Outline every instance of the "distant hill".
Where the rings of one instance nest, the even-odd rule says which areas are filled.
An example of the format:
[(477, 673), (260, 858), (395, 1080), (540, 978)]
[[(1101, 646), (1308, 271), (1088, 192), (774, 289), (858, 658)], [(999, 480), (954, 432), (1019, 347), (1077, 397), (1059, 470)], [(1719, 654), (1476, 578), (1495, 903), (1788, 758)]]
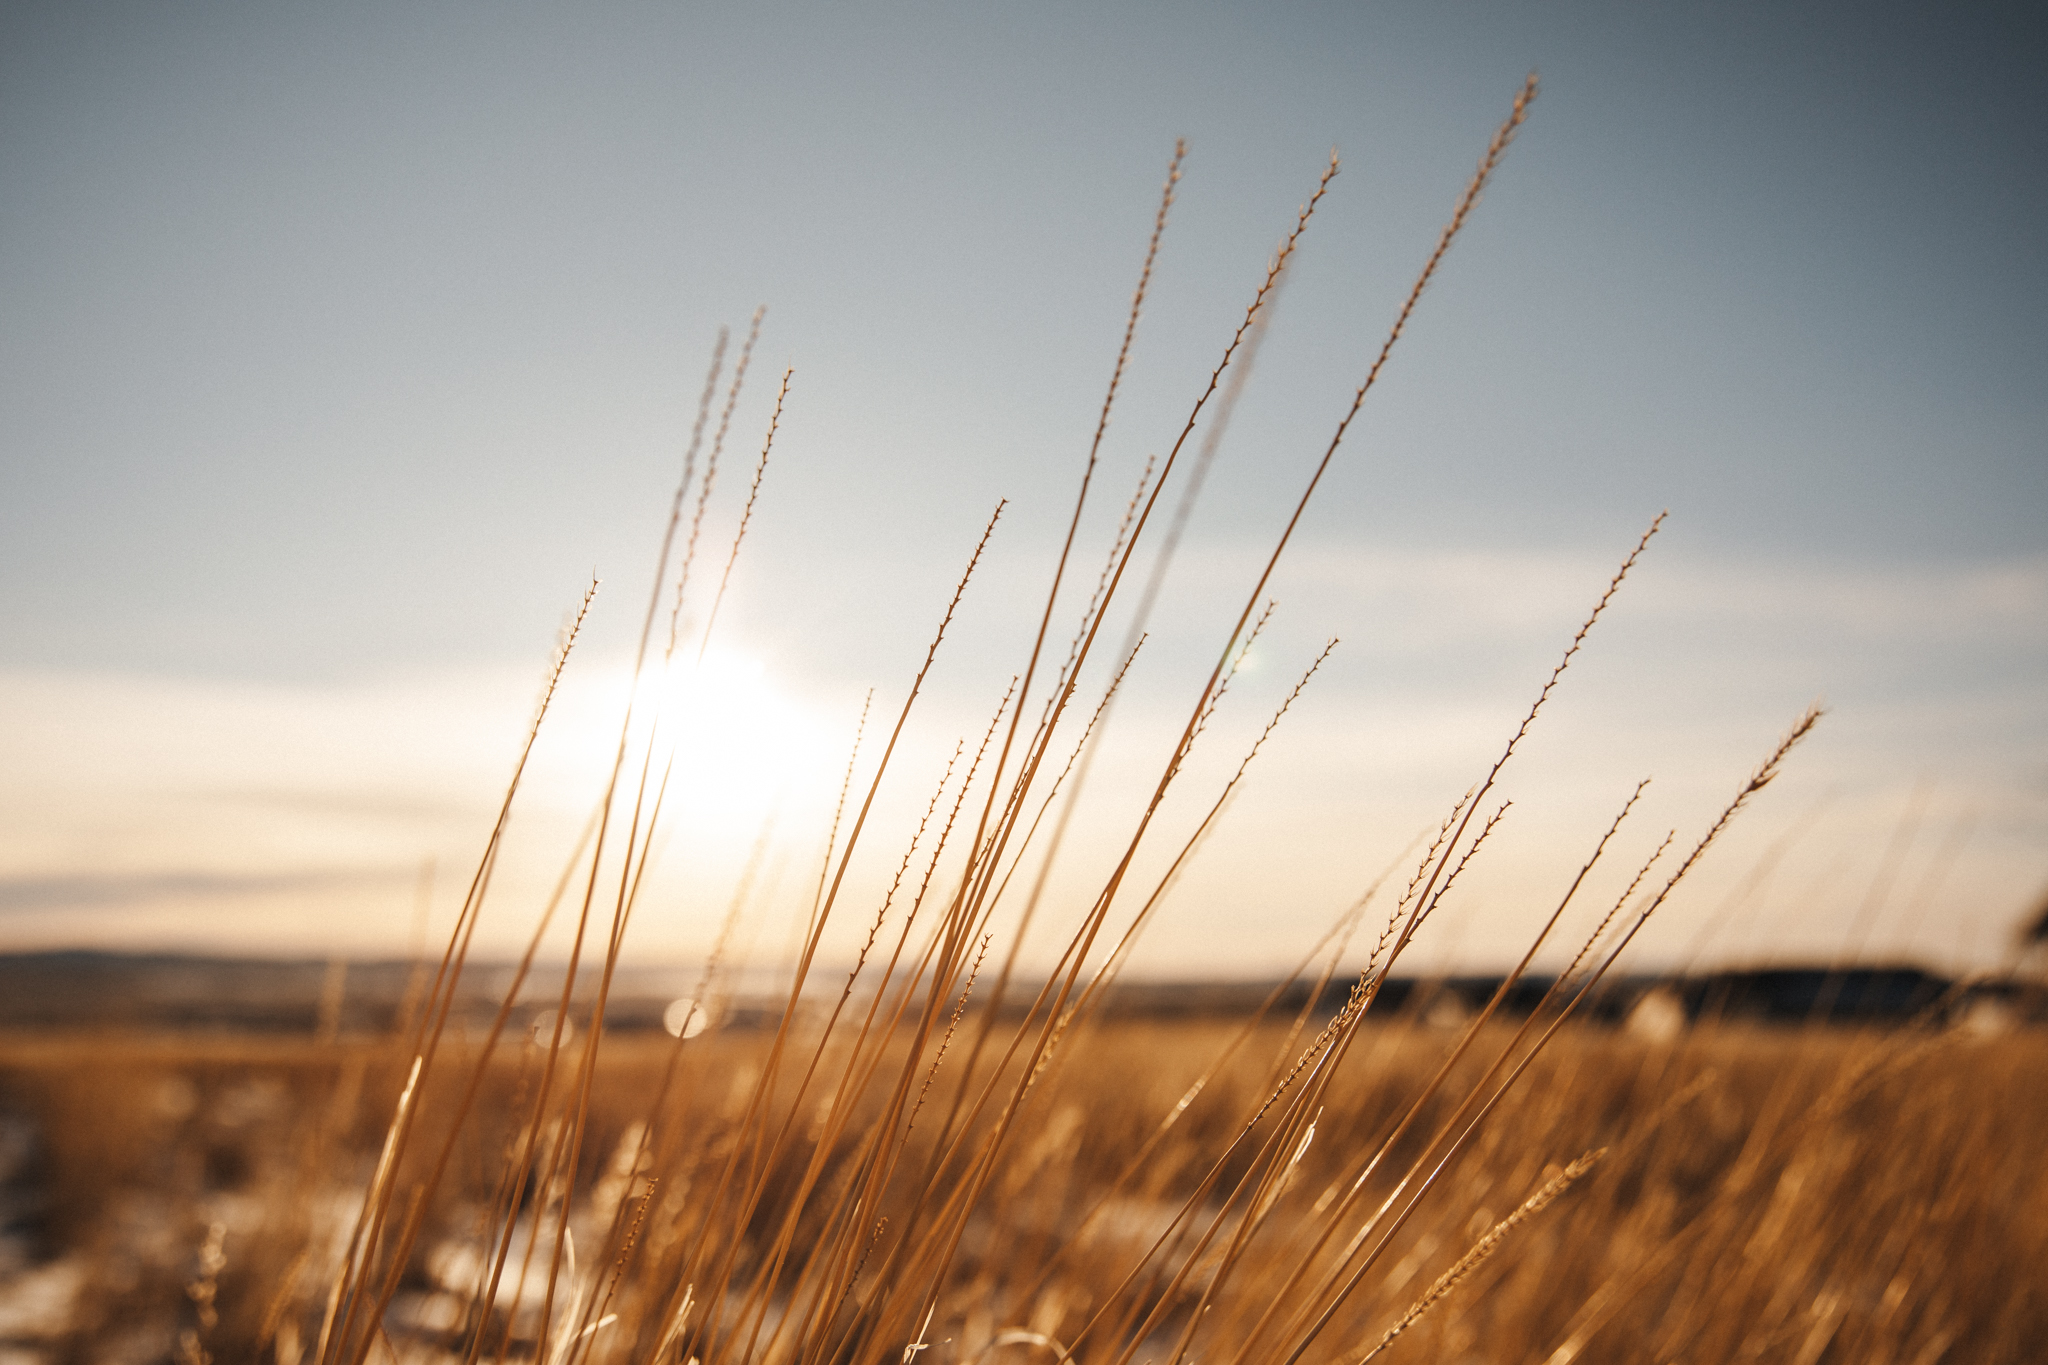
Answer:
[[(277, 1034), (375, 1034), (393, 1029), (434, 968), (403, 961), (329, 962), (68, 950), (0, 955), (0, 1029), (204, 1030)], [(1864, 966), (1836, 973), (1823, 966), (1800, 965), (1672, 978), (1642, 976), (1608, 980), (1580, 1008), (1589, 1021), (1619, 1023), (1652, 991), (1690, 1017), (1781, 1023), (1903, 1021), (1934, 1006), (1952, 1010), (1987, 994), (2020, 1003), (2012, 988), (1977, 984), (1964, 989), (1947, 977), (1908, 965)], [(1309, 983), (1129, 981), (1116, 986), (1104, 1006), (1114, 1016), (1164, 1019), (1244, 1016), (1272, 997), (1276, 1011), (1292, 1014), (1308, 1003)], [(1462, 976), (1442, 979), (1396, 978), (1385, 984), (1376, 1009), (1389, 1019), (1411, 1009), (1435, 1023), (1451, 1023), (1481, 1008), (1502, 982), (1499, 976)], [(622, 968), (615, 979), (607, 1011), (608, 1029), (657, 1029), (671, 1002), (689, 993), (696, 974), (681, 969)], [(457, 1016), (485, 1020), (495, 1012), (513, 976), (509, 963), (472, 963), (457, 1001)], [(560, 966), (537, 968), (514, 1011), (521, 1025), (550, 1006), (559, 989)], [(760, 997), (727, 1009), (726, 1024), (743, 1026), (774, 1021), (781, 1001)], [(1551, 984), (1546, 976), (1519, 981), (1502, 1005), (1510, 1016), (1527, 1014)], [(1348, 987), (1341, 979), (1326, 991), (1318, 1012), (1334, 1011)], [(595, 994), (596, 972), (580, 975), (575, 998), (586, 1005)], [(1007, 1004), (1017, 1010), (1035, 994), (1035, 987), (1018, 986)]]
[[(431, 979), (438, 962), (264, 959), (68, 950), (0, 955), (0, 1029), (196, 1029), (264, 1033), (333, 1032), (356, 1035), (388, 1032)], [(620, 970), (607, 1020), (612, 1027), (657, 1027), (668, 1002), (687, 990), (678, 971)], [(475, 962), (464, 975), (455, 1010), (459, 1016), (490, 1016), (513, 981), (513, 963)], [(522, 1021), (559, 992), (561, 967), (537, 968), (521, 995)], [(588, 1000), (596, 988), (595, 971), (579, 976), (577, 997)]]

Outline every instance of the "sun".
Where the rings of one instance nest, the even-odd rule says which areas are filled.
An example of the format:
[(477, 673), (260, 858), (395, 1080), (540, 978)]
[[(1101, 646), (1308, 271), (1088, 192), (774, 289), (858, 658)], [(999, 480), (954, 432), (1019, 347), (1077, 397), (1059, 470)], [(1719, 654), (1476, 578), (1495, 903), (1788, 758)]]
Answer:
[(751, 838), (771, 809), (803, 802), (842, 758), (846, 738), (813, 703), (795, 694), (762, 657), (741, 651), (712, 649), (699, 659), (656, 660), (641, 670), (636, 684), (630, 660), (607, 661), (566, 682), (542, 725), (540, 762), (532, 776), (535, 790), (584, 794), (567, 798), (574, 808), (601, 794), (620, 755), (621, 728), (631, 709), (618, 796), (630, 804), (645, 777), (647, 798), (661, 796), (660, 826), (685, 834)]
[(650, 726), (652, 743), (659, 754), (665, 733), (685, 801), (705, 814), (730, 806), (758, 807), (830, 764), (828, 728), (811, 707), (793, 695), (761, 658), (736, 651), (714, 651), (686, 665), (680, 664), (643, 682), (642, 691), (660, 710)]

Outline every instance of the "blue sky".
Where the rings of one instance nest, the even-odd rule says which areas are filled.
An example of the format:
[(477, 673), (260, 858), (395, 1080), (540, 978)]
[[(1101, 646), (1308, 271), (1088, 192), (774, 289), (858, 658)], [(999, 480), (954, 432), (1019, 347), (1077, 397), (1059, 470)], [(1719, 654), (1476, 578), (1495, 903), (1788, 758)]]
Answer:
[[(1270, 696), (1248, 687), (1239, 743), (1328, 635), (1345, 641), (1268, 756), (1158, 950), (1159, 970), (1228, 970), (1282, 956), (1482, 770), (1619, 557), (1660, 508), (1673, 515), (1527, 759), (1524, 844), (1504, 843), (1446, 960), (1494, 955), (1636, 777), (1655, 770), (1674, 826), (1696, 825), (1803, 703), (1823, 695), (1835, 714), (1650, 953), (1833, 953), (1848, 939), (1953, 962), (1989, 960), (2048, 878), (2048, 382), (2048, 29), (2024, 6), (750, 6), (61, 6), (0, 9), (0, 580), (7, 602), (0, 933), (18, 941), (373, 948), (409, 932), (412, 868), (472, 858), (554, 631), (594, 567), (607, 589), (585, 647), (593, 716), (628, 643), (713, 335), (766, 303), (770, 315), (734, 437), (736, 463), (757, 449), (775, 374), (797, 374), (720, 643), (789, 707), (759, 722), (842, 752), (865, 689), (898, 697), (986, 510), (1013, 501), (926, 714), (939, 753), (1019, 667), (1017, 622), (1048, 574), (1175, 138), (1189, 159), (1105, 455), (1096, 544), (1146, 454), (1164, 449), (1333, 144), (1345, 166), (1310, 229), (1199, 505), (1125, 719), (1134, 775), (1185, 698), (1513, 91), (1532, 68), (1544, 84), (1530, 123), (1417, 316), (1276, 579)], [(1818, 810), (1768, 892), (1714, 930), (1717, 901), (1809, 807)], [(720, 901), (738, 834), (677, 858), (678, 900)], [(649, 950), (701, 947), (704, 915), (678, 907)], [(789, 795), (780, 829), (799, 843), (815, 810)], [(561, 807), (585, 801), (564, 740)], [(535, 816), (536, 868), (560, 832)]]

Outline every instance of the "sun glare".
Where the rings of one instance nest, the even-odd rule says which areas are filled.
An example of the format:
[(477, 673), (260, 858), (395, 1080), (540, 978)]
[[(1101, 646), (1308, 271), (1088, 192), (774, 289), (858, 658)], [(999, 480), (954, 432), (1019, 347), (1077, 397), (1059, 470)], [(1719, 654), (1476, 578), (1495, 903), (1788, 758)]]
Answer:
[(691, 790), (717, 801), (754, 804), (773, 799), (779, 789), (824, 758), (826, 734), (819, 718), (778, 684), (763, 660), (739, 653), (710, 653), (699, 663), (675, 670), (662, 691), (662, 723), (670, 727), (679, 765), (692, 776)]
[(616, 756), (622, 718), (630, 694), (633, 703), (628, 745), (628, 773), (636, 773), (646, 757), (653, 782), (669, 775), (665, 804), (692, 827), (754, 825), (766, 810), (833, 763), (827, 756), (838, 742), (813, 707), (784, 687), (764, 660), (742, 652), (713, 650), (699, 660), (649, 665), (634, 685), (628, 661), (594, 667), (579, 683), (566, 684), (542, 731), (553, 763), (575, 774), (574, 789), (603, 783)]

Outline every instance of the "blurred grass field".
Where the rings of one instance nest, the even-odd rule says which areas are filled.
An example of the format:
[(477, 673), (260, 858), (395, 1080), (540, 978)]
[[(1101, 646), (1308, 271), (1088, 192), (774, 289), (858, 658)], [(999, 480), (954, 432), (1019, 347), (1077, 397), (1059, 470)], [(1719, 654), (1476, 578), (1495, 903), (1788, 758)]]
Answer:
[[(1661, 1044), (1590, 1026), (1561, 1035), (1402, 1231), (1375, 1282), (1352, 1300), (1306, 1360), (1353, 1360), (1494, 1222), (1580, 1152), (1607, 1147), (1607, 1158), (1394, 1344), (1387, 1359), (1464, 1361), (2028, 1361), (2048, 1337), (2048, 1161), (2048, 1042), (2035, 1031), (1789, 1029), (1704, 1026)], [(204, 1296), (219, 1318), (203, 1335), (214, 1360), (289, 1361), (306, 1353), (359, 1186), (373, 1166), (404, 1061), (388, 1044), (165, 1036), (10, 1038), (0, 1042), (0, 1088), (12, 1137), (13, 1272), (0, 1317), (7, 1360), (150, 1361), (201, 1323)], [(1284, 1026), (1262, 1025), (1105, 1206), (1095, 1207), (1236, 1028), (1230, 1021), (1123, 1022), (1093, 1027), (1033, 1104), (1034, 1124), (987, 1193), (926, 1339), (937, 1362), (1053, 1359), (1019, 1333), (1067, 1342), (1103, 1303), (1135, 1251), (1165, 1226), (1288, 1041)], [(735, 1029), (689, 1040), (623, 1035), (608, 1044), (592, 1094), (582, 1187), (590, 1238), (626, 1193), (642, 1104), (679, 1050), (672, 1116), (695, 1153), (664, 1180), (638, 1255), (649, 1262), (680, 1256), (695, 1187), (731, 1137), (769, 1037)], [(1198, 1340), (1220, 1351), (1291, 1266), (1303, 1230), (1390, 1126), (1456, 1036), (1403, 1017), (1368, 1028), (1253, 1248)], [(456, 1359), (475, 1267), (469, 1248), (535, 1059), (531, 1046), (490, 1066), (482, 1119), (435, 1199), (427, 1235), (394, 1300), (387, 1348), (406, 1361)], [(220, 1261), (209, 1292), (202, 1256), (214, 1228)], [(799, 1145), (776, 1179), (792, 1182), (809, 1152)], [(842, 1176), (853, 1144), (829, 1157)], [(1420, 1129), (1449, 1108), (1435, 1099)]]

